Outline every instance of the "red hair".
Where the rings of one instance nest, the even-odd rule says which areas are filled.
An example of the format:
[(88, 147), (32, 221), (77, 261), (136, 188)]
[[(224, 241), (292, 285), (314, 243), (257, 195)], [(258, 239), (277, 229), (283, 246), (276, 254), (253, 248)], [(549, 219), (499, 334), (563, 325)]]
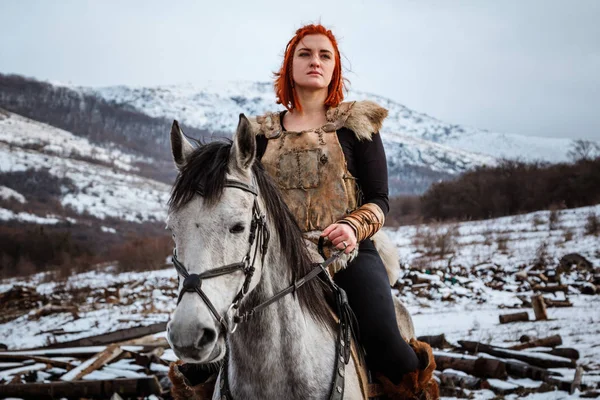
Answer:
[(325, 105), (329, 107), (336, 107), (341, 103), (344, 97), (345, 83), (342, 76), (341, 59), (336, 39), (332, 32), (320, 24), (311, 24), (300, 28), (296, 31), (295, 35), (287, 44), (282, 65), (279, 71), (275, 73), (275, 79), (274, 86), (278, 104), (281, 104), (290, 111), (294, 109), (302, 111), (301, 106), (297, 98), (293, 85), (292, 69), (293, 55), (298, 44), (305, 36), (313, 34), (321, 34), (326, 36), (330, 41), (334, 49), (334, 53), (335, 65), (331, 81), (328, 88), (328, 95), (325, 101)]

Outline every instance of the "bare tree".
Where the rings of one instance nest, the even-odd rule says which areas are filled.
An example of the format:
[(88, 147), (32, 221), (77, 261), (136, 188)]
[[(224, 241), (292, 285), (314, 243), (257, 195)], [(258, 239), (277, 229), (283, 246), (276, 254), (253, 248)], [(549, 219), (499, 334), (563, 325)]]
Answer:
[(588, 160), (594, 158), (600, 154), (600, 146), (595, 142), (588, 140), (579, 139), (573, 142), (570, 149), (567, 154), (574, 162), (581, 160)]

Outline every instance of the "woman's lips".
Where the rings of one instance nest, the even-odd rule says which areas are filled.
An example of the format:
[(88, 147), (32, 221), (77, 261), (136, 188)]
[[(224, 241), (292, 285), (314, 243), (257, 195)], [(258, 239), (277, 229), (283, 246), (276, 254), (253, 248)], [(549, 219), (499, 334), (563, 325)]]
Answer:
[(319, 75), (319, 76), (322, 74), (316, 71), (312, 71), (307, 74), (309, 75)]

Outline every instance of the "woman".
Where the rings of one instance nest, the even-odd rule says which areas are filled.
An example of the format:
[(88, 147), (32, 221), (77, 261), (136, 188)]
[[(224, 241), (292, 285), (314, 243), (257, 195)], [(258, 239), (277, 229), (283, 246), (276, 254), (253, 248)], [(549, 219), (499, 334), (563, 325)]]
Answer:
[(334, 35), (321, 25), (308, 25), (299, 29), (288, 44), (280, 71), (276, 74), (275, 89), (278, 101), (287, 109), (280, 113), (270, 113), (257, 118), (257, 156), (280, 187), (285, 201), (304, 232), (319, 231), (337, 248), (356, 255), (344, 270), (337, 272), (334, 278), (337, 284), (345, 290), (359, 323), (361, 341), (366, 350), (371, 368), (383, 375), (382, 380), (390, 393), (398, 398), (417, 398), (430, 383), (429, 379), (421, 385), (420, 367), (429, 365), (428, 353), (419, 351), (419, 358), (411, 346), (424, 346), (416, 343), (406, 344), (398, 329), (387, 272), (370, 238), (380, 229), (389, 210), (386, 160), (379, 130), (388, 111), (371, 102), (342, 103), (344, 86), (339, 50)]
[[(382, 227), (388, 208), (388, 192), (386, 159), (379, 131), (388, 111), (371, 102), (356, 102), (342, 103), (344, 86), (339, 50), (334, 35), (321, 25), (308, 25), (298, 30), (287, 46), (282, 66), (276, 75), (275, 88), (278, 100), (287, 110), (257, 117), (253, 124), (257, 137), (257, 156), (280, 188), (283, 198), (304, 233), (319, 231), (336, 247), (353, 256), (347, 267), (334, 275), (335, 282), (345, 290), (359, 324), (361, 343), (366, 350), (370, 368), (377, 373), (389, 399), (435, 399), (439, 397), (436, 383), (432, 378), (434, 363), (429, 346), (413, 339), (410, 344), (406, 343), (399, 332), (387, 273), (381, 259), (370, 238)], [(188, 390), (187, 385), (178, 377), (174, 384)], [(182, 371), (188, 378), (196, 373)]]

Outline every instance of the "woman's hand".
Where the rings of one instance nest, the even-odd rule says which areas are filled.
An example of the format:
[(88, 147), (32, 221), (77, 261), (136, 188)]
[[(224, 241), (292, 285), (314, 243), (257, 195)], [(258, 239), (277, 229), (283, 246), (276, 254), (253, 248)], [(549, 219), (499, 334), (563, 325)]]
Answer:
[(350, 225), (342, 223), (334, 223), (329, 226), (322, 232), (321, 237), (328, 237), (329, 241), (337, 248), (341, 250), (344, 250), (347, 255), (355, 249), (357, 244), (357, 240), (356, 235), (353, 229)]

